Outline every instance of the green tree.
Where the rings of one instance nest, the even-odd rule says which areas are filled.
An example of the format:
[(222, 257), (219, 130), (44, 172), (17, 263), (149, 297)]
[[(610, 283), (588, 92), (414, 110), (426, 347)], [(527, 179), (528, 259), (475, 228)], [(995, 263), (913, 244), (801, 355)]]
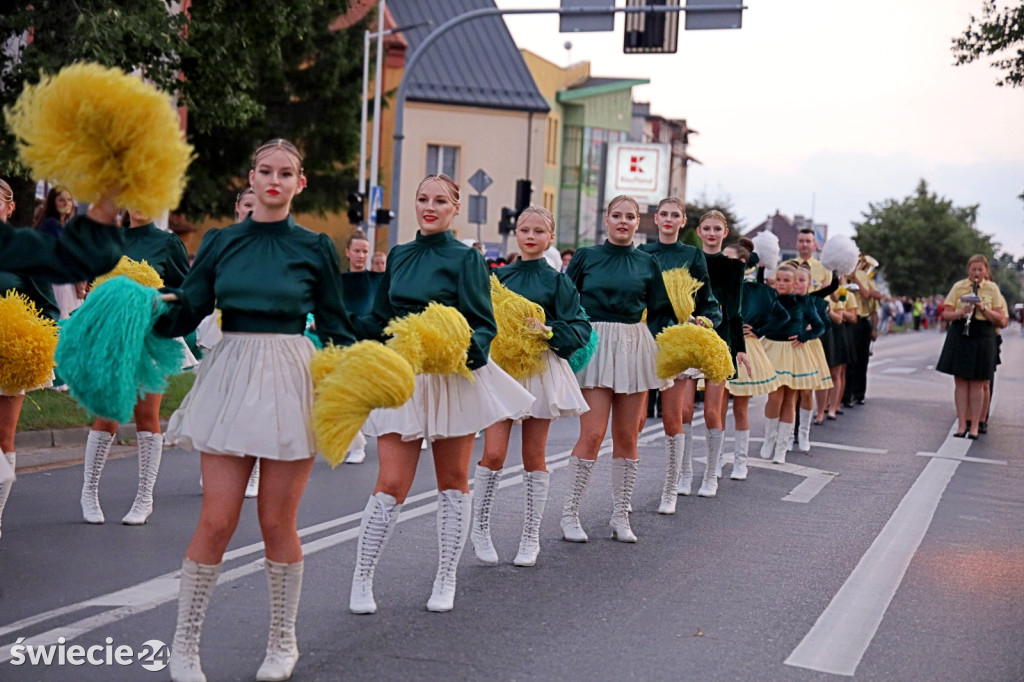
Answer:
[(948, 200), (930, 192), (925, 181), (921, 180), (914, 193), (900, 201), (890, 199), (878, 204), (869, 203), (869, 210), (863, 213), (864, 221), (854, 224), (856, 232), (855, 241), (862, 252), (874, 256), (880, 263), (893, 294), (916, 297), (945, 293), (954, 282), (965, 277), (967, 260), (973, 254), (982, 253), (991, 258), (996, 246), (989, 235), (982, 234), (976, 227), (977, 205), (956, 207)]
[[(244, 0), (206, 0), (192, 4), (191, 16), (171, 12), (169, 0), (6, 0), (10, 10), (0, 14), (0, 44), (5, 45), (5, 68), (0, 76), (0, 106), (13, 104), (25, 83), (38, 82), (41, 73), (53, 73), (75, 61), (87, 60), (132, 71), (137, 69), (162, 90), (178, 93), (188, 109), (188, 137), (198, 155), (189, 170), (189, 184), (179, 210), (191, 218), (230, 215), (235, 193), (244, 184), (251, 150), (270, 137), (284, 137), (296, 141), (306, 154), (306, 171), (311, 184), (296, 203), (297, 209), (322, 213), (342, 207), (347, 190), (354, 185), (351, 160), (357, 148), (362, 46), (360, 30), (330, 31), (330, 25), (348, 8), (348, 0), (295, 0), (261, 5), (258, 12)], [(32, 211), (32, 183), (18, 163), (10, 135), (0, 138), (0, 173), (13, 178), (19, 190), (19, 209)]]
[(980, 19), (972, 15), (968, 26), (962, 35), (953, 39), (952, 49), (956, 66), (973, 62), (984, 56), (1000, 56), (989, 64), (1003, 72), (1001, 78), (996, 81), (997, 86), (1019, 87), (1024, 85), (1024, 3), (1020, 3), (1000, 9), (995, 0), (984, 0), (982, 4), (982, 14)]
[(993, 280), (999, 287), (1010, 308), (1016, 303), (1022, 301), (1022, 288), (1020, 272), (1017, 262), (1011, 254), (1004, 252), (990, 262), (990, 268)]

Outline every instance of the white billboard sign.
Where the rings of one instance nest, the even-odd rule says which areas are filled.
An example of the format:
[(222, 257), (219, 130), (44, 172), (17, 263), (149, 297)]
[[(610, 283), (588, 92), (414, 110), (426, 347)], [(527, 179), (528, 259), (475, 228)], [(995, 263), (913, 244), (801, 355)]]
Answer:
[(670, 167), (671, 147), (667, 144), (620, 142), (608, 143), (608, 167), (606, 177), (605, 195), (607, 200), (619, 195), (627, 195), (633, 197), (642, 206), (656, 204), (668, 195), (670, 184)]

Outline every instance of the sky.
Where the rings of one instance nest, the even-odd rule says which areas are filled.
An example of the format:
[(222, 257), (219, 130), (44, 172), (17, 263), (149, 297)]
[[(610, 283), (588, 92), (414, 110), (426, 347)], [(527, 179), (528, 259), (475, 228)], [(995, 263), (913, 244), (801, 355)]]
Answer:
[[(557, 15), (505, 17), (516, 44), (560, 65), (589, 60), (592, 76), (649, 78), (650, 84), (634, 88), (634, 101), (650, 101), (652, 113), (668, 118), (684, 118), (697, 135), (691, 135), (688, 152), (703, 163), (689, 165), (687, 198), (728, 199), (747, 230), (778, 210), (789, 216), (802, 214), (829, 225), (830, 234), (854, 234), (852, 222), (861, 221), (870, 204), (909, 197), (923, 178), (934, 192), (960, 206), (979, 204), (977, 227), (1003, 245), (1001, 250), (1024, 257), (1024, 202), (1017, 198), (1024, 190), (1024, 88), (996, 87), (997, 72), (986, 60), (955, 67), (950, 43), (968, 24), (971, 13), (979, 14), (983, 0), (747, 0), (741, 30), (681, 31), (676, 55), (622, 55), (622, 16), (617, 19), (615, 33), (559, 33)], [(495, 0), (501, 9), (558, 7), (558, 0)]]

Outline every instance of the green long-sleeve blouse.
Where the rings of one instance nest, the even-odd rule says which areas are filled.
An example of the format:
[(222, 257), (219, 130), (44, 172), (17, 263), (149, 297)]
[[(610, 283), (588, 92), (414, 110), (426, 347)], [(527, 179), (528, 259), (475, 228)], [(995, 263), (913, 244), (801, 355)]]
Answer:
[(695, 294), (695, 308), (694, 315), (707, 317), (717, 327), (721, 322), (721, 314), (720, 305), (714, 294), (708, 272), (707, 262), (703, 251), (687, 244), (678, 241), (671, 244), (656, 242), (640, 245), (639, 249), (654, 256), (664, 273), (679, 268), (685, 268), (692, 277), (704, 285)]
[(425, 236), (418, 231), (413, 241), (396, 246), (388, 256), (386, 269), (371, 314), (357, 318), (357, 331), (361, 337), (383, 339), (383, 329), (391, 319), (423, 311), (429, 303), (435, 302), (455, 308), (463, 314), (473, 331), (467, 361), (468, 368), (477, 369), (487, 364), (490, 344), (497, 332), (490, 295), (489, 273), (481, 253), (457, 240), (450, 230)]
[(113, 269), (122, 255), (124, 246), (123, 239), (116, 227), (96, 222), (86, 216), (78, 216), (65, 225), (60, 239), (29, 228), (15, 228), (0, 220), (0, 269), (55, 283), (88, 281)]
[(633, 245), (617, 246), (606, 240), (604, 244), (580, 249), (576, 251), (565, 273), (580, 292), (581, 303), (592, 321), (634, 324), (641, 321), (644, 309), (647, 308), (647, 325), (654, 336), (675, 322), (674, 313), (663, 281), (661, 269), (653, 256), (637, 249)]
[(206, 232), (192, 267), (179, 289), (170, 289), (180, 297), (154, 327), (158, 334), (169, 337), (182, 336), (191, 331), (216, 307), (222, 310), (222, 329), (226, 332), (301, 334), (305, 331), (307, 312), (315, 313), (316, 333), (323, 342), (347, 345), (355, 341), (351, 318), (343, 306), (337, 250), (327, 235), (315, 233), (300, 226), (290, 216), (283, 220), (271, 222), (257, 222), (248, 217), (241, 223)]
[(578, 349), (586, 345), (590, 338), (591, 326), (580, 305), (580, 296), (572, 282), (566, 275), (554, 269), (544, 258), (533, 260), (521, 260), (493, 271), (499, 281), (512, 291), (541, 306), (544, 310), (546, 319), (545, 324), (551, 327), (552, 335), (548, 342), (551, 349), (562, 358), (567, 359)]
[(383, 273), (366, 270), (357, 272), (344, 272), (341, 276), (343, 287), (344, 303), (347, 310), (353, 317), (367, 315), (371, 313), (380, 285), (383, 280)]
[(778, 299), (790, 316), (788, 321), (784, 324), (778, 325), (772, 330), (765, 334), (766, 339), (778, 341), (786, 341), (794, 336), (802, 343), (821, 336), (825, 330), (824, 324), (814, 310), (813, 305), (806, 302), (806, 297), (790, 294), (779, 294)]
[(26, 296), (36, 307), (42, 317), (47, 317), (55, 321), (59, 319), (59, 307), (55, 299), (52, 285), (47, 282), (39, 281), (34, 278), (7, 271), (0, 270), (0, 296), (4, 295), (11, 290)]
[(754, 334), (760, 338), (787, 324), (790, 317), (789, 313), (779, 301), (777, 292), (772, 288), (762, 283), (745, 281), (743, 285), (742, 300), (741, 306), (744, 323), (750, 325)]
[(161, 230), (153, 222), (146, 225), (124, 229), (125, 255), (138, 262), (144, 260), (159, 274), (167, 287), (180, 287), (190, 268), (188, 254), (180, 238), (175, 234)]
[(714, 293), (721, 306), (722, 312), (721, 323), (714, 329), (728, 345), (733, 356), (740, 352), (745, 352), (745, 340), (743, 334), (742, 295), (742, 286), (745, 266), (743, 262), (718, 253), (716, 254), (705, 254), (707, 260), (709, 275)]

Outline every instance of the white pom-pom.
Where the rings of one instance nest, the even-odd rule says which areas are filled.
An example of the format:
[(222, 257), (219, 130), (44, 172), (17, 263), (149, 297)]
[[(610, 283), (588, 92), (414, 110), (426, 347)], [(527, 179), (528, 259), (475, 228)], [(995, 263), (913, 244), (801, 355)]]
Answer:
[(778, 238), (773, 232), (763, 231), (753, 237), (754, 251), (758, 256), (759, 261), (759, 265), (765, 268), (767, 274), (773, 273), (779, 264), (780, 250)]
[(837, 272), (841, 275), (847, 275), (853, 272), (857, 265), (859, 257), (859, 250), (852, 238), (846, 235), (837, 235), (830, 238), (823, 247), (820, 260), (825, 269)]

